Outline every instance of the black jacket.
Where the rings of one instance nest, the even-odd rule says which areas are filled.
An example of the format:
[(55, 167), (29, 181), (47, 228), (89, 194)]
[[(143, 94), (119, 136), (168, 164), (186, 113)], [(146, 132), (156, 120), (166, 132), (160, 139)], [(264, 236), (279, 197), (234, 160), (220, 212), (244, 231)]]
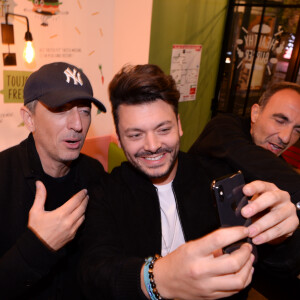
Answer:
[(280, 157), (278, 157), (271, 152), (254, 144), (250, 132), (250, 118), (245, 118), (231, 114), (220, 114), (212, 119), (206, 126), (201, 134), (189, 150), (189, 153), (197, 154), (203, 157), (203, 164), (210, 173), (212, 177), (219, 177), (228, 173), (232, 173), (240, 170), (243, 172), (246, 182), (250, 182), (256, 180), (262, 180), (272, 182), (281, 189), (289, 192), (294, 203), (300, 202), (300, 175)]
[[(100, 187), (94, 192), (98, 195), (90, 202), (87, 213), (85, 232), (82, 241), (85, 249), (80, 265), (80, 280), (84, 293), (90, 299), (146, 299), (140, 288), (140, 271), (146, 257), (161, 253), (161, 221), (159, 201), (156, 189), (148, 178), (131, 166), (129, 162), (125, 162), (119, 167), (114, 169), (103, 191)], [(219, 227), (219, 222), (210, 189), (210, 180), (196, 157), (180, 152), (179, 157), (177, 174), (172, 184), (177, 204), (178, 212), (184, 235), (186, 241), (197, 239), (211, 232)], [(245, 299), (246, 290), (229, 299)]]
[[(75, 280), (76, 274), (76, 266), (79, 254), (76, 238), (63, 248), (56, 252), (51, 251), (38, 239), (32, 231), (27, 228), (28, 214), (35, 197), (35, 180), (43, 180), (47, 177), (43, 171), (34, 143), (31, 133), (28, 138), (18, 145), (0, 153), (0, 263), (0, 299), (82, 299)], [(84, 188), (88, 189), (93, 183), (97, 184), (105, 172), (101, 164), (97, 161), (81, 154), (78, 159), (72, 163), (70, 172), (74, 177), (74, 182), (70, 188), (65, 189), (62, 183), (62, 191), (53, 191), (47, 190), (46, 209), (50, 210), (60, 206), (74, 194)]]
[[(156, 190), (151, 181), (132, 167), (129, 163), (125, 162), (120, 167), (113, 170), (110, 180), (106, 185), (105, 193), (99, 189), (95, 192), (99, 195), (96, 201), (90, 203), (87, 213), (85, 232), (85, 252), (81, 265), (81, 275), (82, 285), (86, 294), (91, 299), (146, 299), (140, 289), (140, 271), (146, 257), (156, 254), (161, 252), (161, 221), (159, 201)], [(212, 231), (218, 227), (217, 218), (209, 188), (210, 184), (203, 170), (181, 152), (180, 154), (177, 174), (173, 182), (173, 187), (177, 203), (179, 216), (186, 241), (198, 238)]]

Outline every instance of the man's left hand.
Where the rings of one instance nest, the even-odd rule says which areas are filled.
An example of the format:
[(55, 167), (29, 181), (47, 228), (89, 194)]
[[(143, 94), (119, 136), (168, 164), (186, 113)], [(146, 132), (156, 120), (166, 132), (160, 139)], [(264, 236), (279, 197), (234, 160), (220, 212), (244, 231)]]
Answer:
[(296, 213), (296, 206), (291, 202), (289, 193), (279, 189), (272, 183), (260, 181), (254, 181), (244, 186), (243, 191), (246, 196), (252, 197), (248, 204), (242, 210), (242, 215), (247, 218), (253, 217), (253, 223), (248, 227), (249, 231), (249, 237), (251, 237), (253, 243), (257, 245), (269, 242), (277, 243), (281, 241), (289, 236), (291, 236), (299, 224), (299, 220)]

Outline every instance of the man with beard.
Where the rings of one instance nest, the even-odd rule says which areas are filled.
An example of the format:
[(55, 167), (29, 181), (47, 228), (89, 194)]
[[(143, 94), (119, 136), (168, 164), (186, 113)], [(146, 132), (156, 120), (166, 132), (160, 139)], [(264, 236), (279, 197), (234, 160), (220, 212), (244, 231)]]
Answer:
[(195, 299), (228, 297), (242, 291), (238, 296), (241, 300), (246, 298), (244, 288), (251, 282), (254, 258), (251, 245), (246, 243), (231, 254), (222, 254), (221, 248), (247, 237), (253, 237), (253, 242), (257, 245), (285, 238), (293, 233), (299, 222), (294, 207), (287, 193), (279, 190), (275, 185), (259, 181), (248, 184), (243, 190), (247, 196), (255, 196), (255, 200), (243, 208), (242, 214), (247, 218), (262, 212), (263, 216), (249, 227), (237, 227), (218, 229), (219, 225), (210, 192), (210, 181), (200, 163), (195, 159), (179, 151), (180, 136), (182, 132), (178, 111), (179, 93), (171, 76), (167, 76), (156, 65), (139, 65), (134, 67), (124, 67), (112, 80), (109, 87), (110, 98), (118, 139), (129, 161), (114, 169), (103, 190), (101, 187), (94, 191), (98, 196), (94, 201), (90, 201), (83, 243), (85, 248), (80, 267), (80, 278), (83, 289), (88, 298), (113, 299)]
[(60, 62), (45, 65), (30, 75), (25, 84), (24, 91), (24, 105), (20, 110), (25, 125), (30, 131), (28, 138), (19, 144), (0, 153), (0, 198), (0, 299), (83, 299), (76, 281), (76, 269), (79, 257), (76, 233), (84, 220), (90, 186), (100, 183), (105, 173), (101, 163), (80, 153), (91, 121), (91, 102), (103, 111), (107, 111), (102, 103), (93, 97), (93, 91), (87, 76), (76, 67), (66, 63)]

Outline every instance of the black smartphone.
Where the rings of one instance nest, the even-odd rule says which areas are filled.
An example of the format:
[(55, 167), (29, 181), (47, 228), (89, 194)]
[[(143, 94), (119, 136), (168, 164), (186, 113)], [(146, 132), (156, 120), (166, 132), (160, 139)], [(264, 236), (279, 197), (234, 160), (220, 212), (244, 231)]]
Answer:
[(223, 177), (213, 181), (211, 186), (218, 211), (219, 217), (220, 222), (222, 227), (239, 226), (249, 226), (251, 222), (251, 219), (246, 219), (241, 215), (241, 211), (242, 207), (248, 203), (248, 198), (243, 194), (242, 189), (245, 184), (244, 178), (242, 172), (238, 171), (237, 173)]
[[(211, 187), (215, 201), (218, 212), (221, 227), (242, 226), (249, 226), (251, 223), (251, 219), (244, 218), (241, 213), (241, 209), (248, 203), (248, 198), (244, 195), (242, 190), (245, 183), (243, 175), (241, 171), (238, 171), (237, 173), (223, 177), (219, 179), (213, 181)], [(251, 238), (246, 238), (223, 249), (223, 252), (230, 253), (239, 248), (241, 244), (246, 242), (251, 243)], [(256, 255), (256, 249), (252, 251)], [(255, 248), (253, 244), (253, 249)]]

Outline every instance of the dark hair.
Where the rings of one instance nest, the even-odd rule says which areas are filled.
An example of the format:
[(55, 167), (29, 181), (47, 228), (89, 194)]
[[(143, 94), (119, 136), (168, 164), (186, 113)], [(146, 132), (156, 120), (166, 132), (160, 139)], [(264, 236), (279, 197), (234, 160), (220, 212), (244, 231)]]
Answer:
[(263, 108), (265, 107), (269, 100), (276, 92), (286, 89), (290, 89), (296, 91), (299, 95), (300, 93), (300, 85), (295, 83), (290, 82), (286, 82), (282, 81), (284, 82), (279, 82), (272, 85), (263, 93), (258, 102), (259, 105)]
[(158, 66), (151, 64), (146, 64), (144, 65), (140, 65), (132, 66), (128, 65), (123, 67), (113, 78), (109, 85), (109, 94), (115, 126), (118, 134), (118, 107), (122, 104), (135, 105), (152, 102), (158, 99), (162, 100), (171, 105), (176, 115), (178, 114), (178, 103), (180, 94), (176, 87), (176, 84), (172, 76), (165, 74)]

